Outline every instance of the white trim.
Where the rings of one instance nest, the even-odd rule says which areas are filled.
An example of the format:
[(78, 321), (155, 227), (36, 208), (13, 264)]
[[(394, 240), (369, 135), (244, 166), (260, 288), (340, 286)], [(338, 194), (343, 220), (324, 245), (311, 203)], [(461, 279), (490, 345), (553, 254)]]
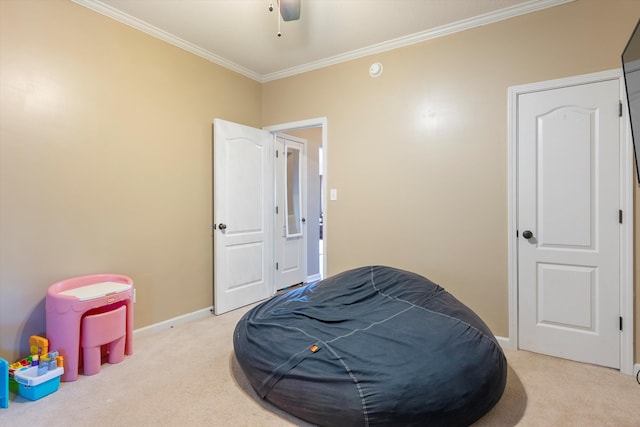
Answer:
[(316, 274), (309, 276), (306, 279), (306, 283), (310, 283), (315, 282), (321, 280), (322, 277), (320, 273), (316, 273)]
[(509, 342), (509, 349), (518, 350), (518, 289), (517, 274), (518, 270), (517, 257), (517, 242), (516, 238), (517, 228), (517, 181), (516, 183), (517, 172), (517, 97), (520, 94), (519, 89), (509, 86), (508, 93), (508, 177), (508, 242), (508, 292), (509, 310), (508, 314)]
[[(519, 95), (538, 91), (610, 80), (619, 80), (621, 88), (620, 100), (625, 103), (623, 78), (621, 68), (589, 74), (510, 87), (508, 91), (508, 262), (509, 318), (509, 348), (518, 350), (518, 292), (517, 269), (517, 184), (517, 100)], [(633, 154), (629, 132), (628, 114), (623, 114), (620, 126), (620, 163), (620, 206), (626, 218), (620, 228), (620, 314), (623, 318), (624, 327), (620, 334), (620, 371), (630, 375), (633, 371), (633, 353), (634, 349), (633, 334), (634, 317), (633, 306), (633, 217)]]
[(283, 78), (368, 56), (442, 37), (477, 27), (487, 25), (529, 13), (575, 1), (576, 0), (533, 0), (492, 12), (480, 15), (431, 29), (401, 37), (323, 59), (261, 76), (261, 82), (266, 82)]
[(623, 105), (623, 116), (620, 122), (620, 150), (622, 154), (620, 160), (620, 208), (623, 213), (623, 224), (621, 224), (620, 243), (620, 314), (623, 318), (623, 329), (621, 333), (620, 372), (628, 374), (633, 374), (634, 352), (634, 290), (633, 286), (634, 280), (634, 208), (633, 195), (635, 179), (633, 163), (635, 159), (631, 134), (625, 86), (622, 75), (622, 70), (618, 70), (620, 82), (620, 98)]
[(576, 0), (532, 0), (499, 10), (413, 34), (401, 37), (338, 55), (271, 73), (262, 75), (204, 49), (145, 22), (97, 0), (71, 0), (74, 2), (178, 47), (259, 82), (263, 83), (326, 67), (359, 58), (403, 47), (508, 19), (525, 14), (572, 2)]
[(507, 337), (495, 336), (496, 339), (498, 343), (502, 348), (507, 349), (514, 349), (512, 345), (511, 340)]
[(213, 306), (205, 308), (160, 322), (144, 327), (134, 330), (134, 337), (141, 334), (151, 333), (173, 328), (175, 326), (203, 318), (212, 316), (213, 310)]
[[(321, 190), (325, 201), (328, 200), (327, 188), (328, 176), (327, 168), (328, 162), (328, 121), (326, 116), (304, 120), (263, 127), (263, 129), (272, 133), (284, 132), (296, 129), (300, 129), (314, 127), (321, 127), (322, 131), (322, 145), (323, 149), (322, 170), (323, 177)], [(329, 206), (325, 204), (325, 210), (323, 213), (323, 248), (324, 260), (322, 268), (321, 276), (327, 278), (327, 244), (329, 236), (328, 230), (329, 216)]]
[(257, 81), (261, 82), (261, 76), (257, 73), (200, 47), (137, 18), (127, 14), (111, 6), (96, 0), (72, 0), (73, 2), (92, 10), (154, 37), (164, 41), (186, 51), (194, 54), (221, 66), (236, 72)]

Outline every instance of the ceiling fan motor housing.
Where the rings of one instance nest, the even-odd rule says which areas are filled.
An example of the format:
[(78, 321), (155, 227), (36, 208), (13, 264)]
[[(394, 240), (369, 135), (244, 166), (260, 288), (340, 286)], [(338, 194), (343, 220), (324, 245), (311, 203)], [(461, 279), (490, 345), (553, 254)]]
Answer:
[(279, 5), (280, 13), (284, 21), (289, 21), (298, 20), (300, 17), (300, 6), (301, 0), (279, 0)]

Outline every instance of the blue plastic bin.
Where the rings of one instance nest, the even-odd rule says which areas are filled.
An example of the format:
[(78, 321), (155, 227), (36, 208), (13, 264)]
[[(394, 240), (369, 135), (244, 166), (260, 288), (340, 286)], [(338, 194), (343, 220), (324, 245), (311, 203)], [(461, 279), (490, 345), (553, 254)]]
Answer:
[(38, 367), (36, 366), (15, 373), (15, 379), (18, 384), (19, 389), (18, 390), (19, 395), (29, 400), (37, 400), (50, 394), (58, 390), (60, 383), (60, 377), (64, 372), (64, 368), (60, 367), (52, 370), (50, 370), (43, 374), (38, 376)]
[(9, 387), (9, 380), (8, 373), (9, 365), (7, 361), (1, 358), (0, 359), (0, 408), (8, 408), (9, 400), (8, 401)]

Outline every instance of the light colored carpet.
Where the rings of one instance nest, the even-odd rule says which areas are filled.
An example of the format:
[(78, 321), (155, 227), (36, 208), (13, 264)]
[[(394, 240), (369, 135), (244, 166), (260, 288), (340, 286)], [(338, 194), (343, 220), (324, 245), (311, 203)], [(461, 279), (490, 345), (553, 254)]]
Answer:
[[(248, 308), (219, 316), (213, 316), (183, 324), (167, 330), (136, 334), (133, 354), (117, 365), (103, 364), (100, 373), (93, 376), (80, 376), (76, 382), (62, 383), (57, 392), (33, 402), (11, 394), (9, 409), (0, 409), (0, 427), (23, 426), (234, 426), (310, 426), (257, 398), (236, 362), (233, 354), (232, 333), (236, 323)], [(473, 426), (640, 426), (640, 386), (634, 377), (612, 370), (525, 352), (506, 350), (509, 366), (506, 392), (496, 407)]]

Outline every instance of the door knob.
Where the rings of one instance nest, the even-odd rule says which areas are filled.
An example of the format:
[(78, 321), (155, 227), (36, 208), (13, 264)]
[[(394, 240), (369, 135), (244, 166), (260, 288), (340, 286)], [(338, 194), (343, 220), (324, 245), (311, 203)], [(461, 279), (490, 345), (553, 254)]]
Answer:
[(533, 237), (533, 233), (531, 231), (527, 230), (523, 232), (522, 235), (525, 239), (531, 239)]
[(226, 224), (222, 223), (221, 222), (218, 226), (219, 229), (221, 230), (225, 230), (227, 228)]

